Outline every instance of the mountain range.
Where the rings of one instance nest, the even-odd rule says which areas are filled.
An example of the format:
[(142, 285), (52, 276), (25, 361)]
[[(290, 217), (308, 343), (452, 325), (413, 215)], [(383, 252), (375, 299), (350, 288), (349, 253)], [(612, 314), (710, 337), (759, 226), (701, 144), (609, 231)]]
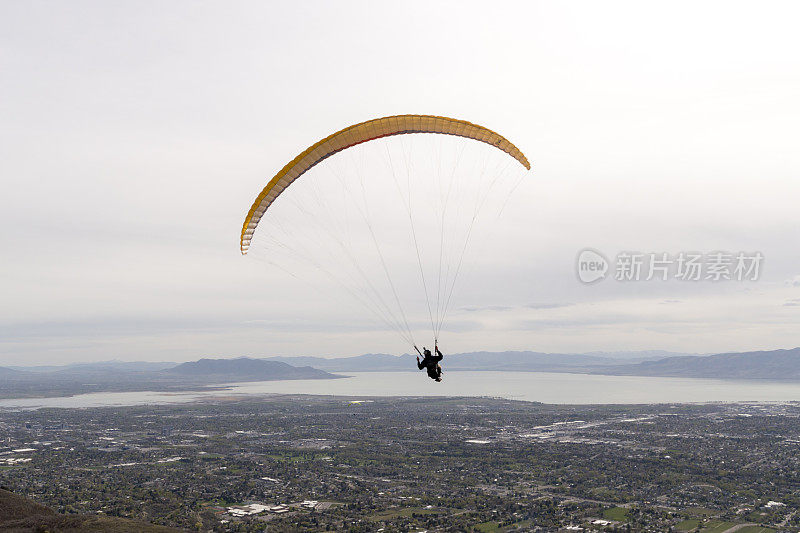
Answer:
[(706, 378), (796, 380), (800, 380), (800, 347), (795, 349), (733, 353), (726, 353), (704, 356), (669, 357), (652, 361), (645, 361), (635, 364), (608, 366), (601, 369), (593, 369), (593, 373), (618, 375)]
[[(415, 355), (364, 354), (359, 356), (338, 358), (308, 357), (286, 357), (205, 359), (183, 363), (156, 363), (111, 361), (60, 366), (0, 368), (0, 397), (22, 397), (63, 396), (90, 392), (157, 391), (195, 390), (232, 382), (300, 379), (331, 379), (343, 377), (335, 372), (384, 372), (416, 370)], [(742, 379), (800, 380), (800, 347), (795, 349), (702, 355), (670, 354), (662, 358), (653, 352), (571, 354), (558, 354), (528, 351), (508, 352), (474, 352), (445, 355), (444, 363), (446, 370), (492, 371), (559, 372), (612, 375)]]
[[(560, 354), (524, 351), (516, 352), (474, 352), (445, 355), (444, 364), (448, 370), (557, 372), (617, 375), (703, 378), (793, 380), (800, 380), (800, 348), (783, 350), (742, 352), (735, 352), (709, 355), (679, 354), (668, 352), (626, 352), (622, 358), (615, 352), (598, 352), (587, 354)], [(366, 354), (360, 356), (339, 358), (301, 357), (273, 357), (266, 360), (296, 364), (300, 363), (333, 372), (376, 371), (406, 371), (415, 369), (415, 357), (409, 354), (394, 356), (386, 354)]]
[[(651, 352), (609, 352), (589, 354), (566, 354), (523, 351), (489, 352), (483, 351), (463, 353), (444, 354), (448, 370), (540, 371), (545, 372), (574, 371), (581, 368), (597, 367), (650, 360), (659, 358)], [(282, 362), (294, 365), (306, 365), (333, 372), (376, 371), (404, 371), (416, 369), (415, 362), (415, 355), (405, 354), (398, 356), (387, 354), (365, 354), (357, 356), (338, 358), (327, 358), (306, 356), (294, 357), (270, 357), (265, 360)], [(659, 352), (674, 357), (680, 357), (686, 355), (672, 352)]]
[(183, 363), (162, 372), (179, 376), (198, 377), (212, 377), (224, 380), (240, 381), (244, 377), (249, 381), (299, 379), (327, 379), (337, 377), (325, 371), (309, 366), (294, 366), (284, 362), (247, 358), (238, 358), (234, 359), (201, 359), (197, 361)]
[(5, 368), (19, 371), (36, 372), (78, 372), (82, 373), (91, 372), (121, 371), (126, 372), (158, 371), (172, 368), (176, 366), (176, 362), (162, 362), (128, 361), (111, 360), (107, 361), (84, 363), (75, 363), (64, 365), (20, 366), (9, 366)]

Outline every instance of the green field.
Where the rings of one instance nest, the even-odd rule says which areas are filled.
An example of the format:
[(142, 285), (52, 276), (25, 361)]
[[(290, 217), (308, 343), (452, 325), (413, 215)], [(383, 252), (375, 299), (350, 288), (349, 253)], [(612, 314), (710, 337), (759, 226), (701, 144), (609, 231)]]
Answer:
[(699, 526), (701, 521), (698, 519), (688, 519), (690, 520), (685, 520), (679, 523), (675, 526), (676, 530), (681, 531), (689, 531)]
[(620, 522), (624, 522), (628, 520), (628, 509), (620, 507), (615, 507), (608, 509), (603, 512), (603, 517), (607, 519)]
[(712, 520), (702, 529), (702, 533), (722, 533), (735, 526), (736, 524), (729, 522), (722, 521), (716, 520)]
[(747, 526), (738, 530), (737, 533), (774, 533), (774, 530), (770, 528), (759, 526)]

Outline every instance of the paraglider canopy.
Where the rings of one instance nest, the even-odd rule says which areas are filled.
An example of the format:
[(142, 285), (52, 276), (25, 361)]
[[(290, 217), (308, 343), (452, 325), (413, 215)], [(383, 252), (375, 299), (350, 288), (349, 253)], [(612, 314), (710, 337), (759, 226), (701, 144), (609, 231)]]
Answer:
[(524, 154), (504, 137), (489, 129), (469, 122), (446, 117), (427, 115), (397, 115), (370, 120), (347, 127), (319, 141), (308, 148), (287, 164), (275, 175), (259, 194), (248, 213), (243, 225), (240, 242), (241, 254), (247, 254), (253, 234), (262, 216), (279, 195), (297, 179), (315, 165), (334, 154), (361, 143), (389, 136), (416, 133), (436, 133), (469, 138), (489, 144), (507, 153), (530, 171), (531, 166)]

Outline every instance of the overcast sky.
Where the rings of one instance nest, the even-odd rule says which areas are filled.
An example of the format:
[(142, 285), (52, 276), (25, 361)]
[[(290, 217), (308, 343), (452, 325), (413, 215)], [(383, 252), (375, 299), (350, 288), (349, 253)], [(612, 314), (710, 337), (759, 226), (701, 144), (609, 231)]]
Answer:
[[(495, 238), (441, 336), (446, 351), (525, 349), (556, 352), (659, 349), (702, 353), (800, 346), (800, 152), (798, 148), (800, 116), (800, 8), (796, 2), (179, 2), (2, 2), (0, 13), (0, 366), (98, 360), (191, 360), (202, 356), (351, 355), (367, 352), (404, 353), (410, 348), (369, 318), (266, 274), (264, 265), (239, 254), (238, 238), (243, 218), (256, 195), (276, 171), (314, 141), (354, 122), (400, 113), (436, 114), (466, 119), (501, 132), (527, 154), (535, 167), (502, 220), (502, 237)], [(619, 252), (758, 251), (765, 257), (760, 280), (752, 282), (621, 282), (609, 279), (588, 286), (577, 280), (575, 264), (577, 253), (588, 246), (613, 259)]]

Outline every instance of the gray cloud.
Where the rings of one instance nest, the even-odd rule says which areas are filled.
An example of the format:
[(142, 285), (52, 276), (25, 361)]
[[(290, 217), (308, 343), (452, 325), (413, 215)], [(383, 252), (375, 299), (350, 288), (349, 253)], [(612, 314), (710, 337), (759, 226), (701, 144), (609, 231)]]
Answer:
[(475, 307), (477, 306), (466, 307), (462, 307), (461, 309), (468, 312), (485, 311), (506, 311), (514, 308), (510, 306), (506, 306), (490, 305), (489, 306)]
[(553, 309), (567, 307), (574, 304), (568, 303), (532, 303), (524, 306), (531, 309)]

